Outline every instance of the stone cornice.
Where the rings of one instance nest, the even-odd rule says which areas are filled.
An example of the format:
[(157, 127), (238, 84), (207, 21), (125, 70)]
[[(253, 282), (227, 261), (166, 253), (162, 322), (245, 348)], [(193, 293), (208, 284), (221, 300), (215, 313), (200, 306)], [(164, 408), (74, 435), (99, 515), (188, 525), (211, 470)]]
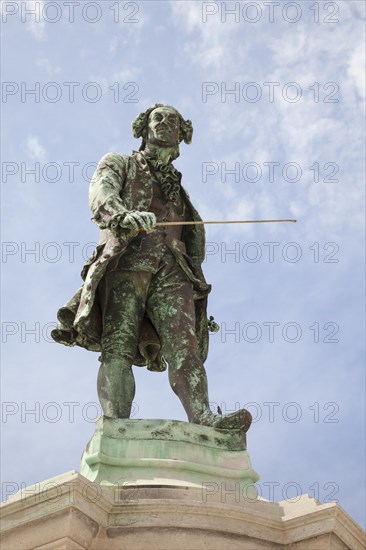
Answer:
[(175, 529), (200, 529), (246, 537), (281, 545), (285, 548), (297, 542), (330, 533), (334, 534), (349, 548), (357, 550), (364, 548), (365, 539), (363, 531), (337, 503), (321, 504), (306, 495), (302, 495), (297, 502), (284, 501), (276, 503), (258, 499), (254, 501), (243, 500), (235, 502), (235, 494), (228, 494), (224, 502), (216, 495), (210, 495), (210, 500), (197, 488), (189, 487), (145, 486), (124, 488), (116, 492), (114, 488), (93, 484), (77, 472), (69, 472), (28, 488), (12, 496), (2, 507), (3, 533), (40, 520), (45, 520), (68, 510), (77, 510), (83, 516), (109, 530), (133, 527), (135, 529), (156, 528)]

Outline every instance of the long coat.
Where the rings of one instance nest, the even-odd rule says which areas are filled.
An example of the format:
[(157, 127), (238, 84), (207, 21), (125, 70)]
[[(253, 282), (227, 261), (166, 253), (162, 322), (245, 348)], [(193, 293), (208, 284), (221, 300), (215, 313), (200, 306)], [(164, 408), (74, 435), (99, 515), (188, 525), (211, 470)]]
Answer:
[[(148, 211), (152, 201), (153, 179), (147, 162), (141, 153), (135, 151), (131, 156), (109, 153), (102, 158), (98, 165), (91, 182), (89, 194), (89, 203), (94, 216), (93, 220), (101, 229), (99, 244), (81, 272), (83, 284), (65, 306), (59, 309), (57, 316), (59, 323), (51, 334), (55, 341), (70, 346), (78, 345), (92, 351), (101, 351), (102, 322), (99, 302), (96, 296), (97, 287), (106, 271), (109, 262), (123, 254), (127, 247), (130, 239), (117, 236), (113, 230), (114, 222), (122, 212), (135, 210)], [(203, 362), (207, 359), (208, 345), (207, 296), (212, 287), (206, 283), (201, 267), (205, 253), (205, 234), (203, 225), (183, 226), (182, 239), (186, 246), (187, 255), (175, 253), (178, 262), (193, 283), (196, 319), (196, 333), (201, 357)], [(135, 364), (140, 366), (147, 365), (152, 370), (165, 370), (160, 355), (160, 344), (159, 337), (149, 320), (145, 317), (141, 330)], [(186, 191), (182, 187), (181, 192), (186, 209), (188, 220), (201, 221), (200, 216), (193, 206)]]

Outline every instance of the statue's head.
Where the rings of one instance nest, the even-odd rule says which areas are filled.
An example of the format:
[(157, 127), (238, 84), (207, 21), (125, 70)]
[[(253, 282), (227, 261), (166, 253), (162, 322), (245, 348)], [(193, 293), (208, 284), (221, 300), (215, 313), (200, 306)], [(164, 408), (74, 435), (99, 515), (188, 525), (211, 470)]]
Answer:
[(176, 147), (175, 159), (179, 154), (179, 143), (184, 140), (188, 145), (191, 141), (193, 130), (191, 120), (185, 120), (179, 112), (172, 106), (163, 104), (155, 104), (144, 112), (139, 114), (132, 124), (133, 134), (136, 138), (142, 137), (142, 143), (139, 150), (143, 150), (150, 144), (162, 147)]

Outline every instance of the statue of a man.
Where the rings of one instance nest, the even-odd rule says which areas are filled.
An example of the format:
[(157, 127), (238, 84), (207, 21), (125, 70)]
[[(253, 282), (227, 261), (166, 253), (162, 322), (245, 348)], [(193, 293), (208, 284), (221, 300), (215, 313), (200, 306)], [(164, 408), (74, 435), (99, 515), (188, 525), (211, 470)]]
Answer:
[(206, 283), (201, 266), (205, 252), (205, 235), (203, 225), (171, 225), (155, 227), (156, 222), (201, 221), (200, 216), (191, 203), (188, 194), (181, 185), (181, 175), (171, 162), (179, 156), (179, 143), (183, 140), (189, 145), (193, 131), (191, 121), (185, 120), (175, 108), (167, 105), (156, 104), (137, 117), (133, 123), (133, 136), (142, 138), (141, 149), (130, 156), (110, 152), (101, 159), (93, 176), (90, 188), (89, 199), (94, 221), (101, 229), (100, 242), (82, 271), (83, 285), (68, 303), (58, 311), (59, 324), (52, 334), (56, 341), (70, 346), (79, 345), (93, 351), (101, 351), (101, 364), (98, 377), (98, 394), (105, 416), (115, 418), (129, 418), (135, 393), (135, 384), (132, 365), (145, 366), (150, 370), (161, 371), (169, 367), (169, 382), (181, 401), (190, 422), (225, 429), (239, 428), (248, 429), (251, 421), (250, 413), (244, 409), (230, 415), (214, 414), (209, 407), (206, 372), (203, 365), (207, 357), (208, 343), (207, 296), (212, 287)]

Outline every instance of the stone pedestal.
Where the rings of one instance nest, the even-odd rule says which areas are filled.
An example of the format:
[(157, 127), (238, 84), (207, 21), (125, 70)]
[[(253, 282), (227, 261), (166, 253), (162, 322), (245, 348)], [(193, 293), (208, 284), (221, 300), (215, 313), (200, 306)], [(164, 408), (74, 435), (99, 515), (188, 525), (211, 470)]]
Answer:
[(82, 457), (81, 473), (70, 472), (27, 488), (12, 496), (2, 507), (1, 550), (131, 550), (250, 550), (363, 550), (365, 546), (364, 532), (337, 503), (321, 504), (305, 494), (293, 501), (274, 503), (257, 497), (254, 485), (259, 476), (252, 470), (246, 447), (245, 435), (240, 431), (217, 430), (183, 422), (160, 420), (116, 420), (100, 418), (96, 430)]
[(2, 507), (2, 529), (0, 546), (2, 550), (170, 550), (327, 550), (365, 550), (365, 533), (337, 503), (320, 504), (305, 494), (295, 502), (284, 501), (275, 503), (259, 499), (238, 499), (234, 493), (206, 492), (194, 487), (145, 486), (120, 489), (92, 483), (76, 472), (70, 472), (27, 488), (13, 496)]
[(98, 420), (95, 433), (84, 451), (81, 462), (81, 474), (86, 478), (101, 485), (125, 486), (132, 485), (137, 487), (148, 486), (159, 486), (190, 487), (205, 491), (235, 491), (247, 498), (256, 498), (255, 482), (260, 478), (252, 468), (246, 446), (245, 433), (241, 430), (221, 430), (185, 422), (169, 420), (136, 420), (110, 419), (103, 417)]

